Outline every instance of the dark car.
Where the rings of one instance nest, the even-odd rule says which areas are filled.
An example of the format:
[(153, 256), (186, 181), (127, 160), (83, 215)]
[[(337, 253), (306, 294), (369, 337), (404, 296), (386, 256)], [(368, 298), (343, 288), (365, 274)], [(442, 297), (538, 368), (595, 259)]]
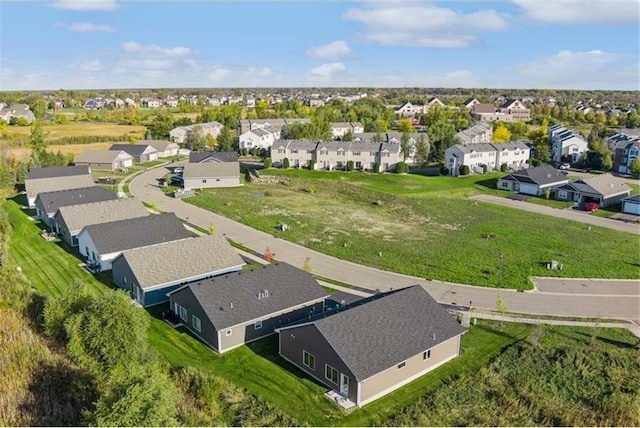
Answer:
[(171, 184), (180, 186), (181, 185), (184, 183), (184, 180), (182, 176), (177, 175), (173, 175), (172, 177), (171, 175)]

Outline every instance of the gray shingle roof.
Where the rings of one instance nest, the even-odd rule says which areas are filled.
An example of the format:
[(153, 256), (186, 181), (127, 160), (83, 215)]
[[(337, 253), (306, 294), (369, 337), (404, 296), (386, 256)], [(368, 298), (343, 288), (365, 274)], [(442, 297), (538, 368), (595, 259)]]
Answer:
[(466, 332), (442, 306), (437, 303), (421, 286), (417, 285), (386, 294), (378, 298), (327, 317), (313, 323), (359, 381), (364, 380), (384, 370), (394, 366), (451, 338)]
[[(283, 262), (279, 262), (254, 269), (233, 273), (192, 284), (188, 287), (200, 304), (210, 320), (217, 329), (224, 329), (281, 311), (321, 299), (328, 295), (314, 278), (308, 273)], [(268, 290), (268, 296), (263, 298), (258, 296)]]
[(125, 251), (121, 254), (135, 275), (139, 284), (143, 289), (157, 285), (184, 280), (209, 273), (243, 265), (244, 261), (226, 239), (220, 235), (216, 234), (194, 238), (184, 239)]
[(90, 225), (85, 227), (81, 233), (88, 233), (97, 249), (101, 254), (105, 254), (120, 251), (188, 238), (191, 236), (180, 220), (172, 213), (164, 213), (160, 214)]
[(492, 144), (488, 143), (476, 143), (472, 144), (458, 144), (451, 147), (457, 147), (460, 151), (464, 153), (481, 152), (495, 152), (496, 148)]
[(191, 152), (189, 156), (189, 163), (216, 162), (238, 162), (238, 154), (235, 152), (221, 152), (205, 151), (203, 152)]
[(36, 204), (39, 199), (47, 213), (55, 213), (60, 207), (105, 201), (118, 199), (117, 195), (107, 189), (97, 186), (64, 190), (49, 192), (40, 192), (36, 200)]
[(133, 156), (139, 156), (146, 152), (149, 148), (152, 150), (147, 152), (148, 153), (158, 152), (156, 149), (149, 145), (125, 144), (115, 144), (110, 147), (109, 151), (110, 150), (120, 150), (125, 152)]
[(55, 167), (35, 168), (30, 170), (27, 179), (36, 179), (51, 178), (84, 175), (89, 174), (89, 166), (66, 166), (64, 167)]
[(214, 162), (192, 163), (188, 163), (184, 166), (183, 179), (191, 179), (219, 177), (235, 177), (240, 176), (239, 163), (237, 160), (234, 162)]
[(139, 140), (134, 144), (139, 145), (148, 145), (154, 147), (158, 151), (164, 151), (168, 148), (179, 148), (178, 144), (170, 141), (160, 140)]
[[(317, 141), (295, 140), (289, 140), (284, 142), (286, 148), (290, 150), (316, 150), (318, 143)], [(277, 148), (279, 145), (274, 144)]]
[(625, 192), (630, 192), (631, 188), (625, 183), (623, 179), (619, 178), (607, 173), (608, 174), (593, 175), (585, 177), (572, 184), (582, 183), (592, 189), (594, 189), (588, 193), (596, 193), (606, 197), (616, 195)]
[(95, 184), (91, 175), (87, 173), (88, 174), (83, 175), (60, 176), (58, 177), (29, 179), (25, 180), (25, 187), (29, 198), (35, 198), (40, 193), (61, 190), (91, 187), (95, 185)]
[(79, 154), (75, 161), (77, 163), (83, 162), (94, 163), (113, 163), (119, 156), (123, 155), (131, 159), (131, 155), (121, 150), (91, 150), (89, 151), (85, 151)]
[(544, 185), (561, 182), (568, 181), (568, 178), (562, 172), (551, 166), (541, 166), (538, 167), (523, 169), (512, 173), (505, 177), (505, 179), (514, 179), (520, 182), (537, 184), (538, 185)]
[(132, 218), (148, 216), (149, 212), (138, 200), (132, 199), (115, 200), (61, 207), (56, 215), (62, 217), (69, 231), (79, 231), (85, 226), (102, 223)]

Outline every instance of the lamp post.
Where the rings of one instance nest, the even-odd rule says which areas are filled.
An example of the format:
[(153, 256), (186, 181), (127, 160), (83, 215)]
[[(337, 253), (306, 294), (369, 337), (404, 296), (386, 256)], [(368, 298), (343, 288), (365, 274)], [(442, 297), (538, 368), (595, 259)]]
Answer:
[(500, 253), (499, 260), (499, 270), (498, 275), (497, 286), (499, 289), (500, 285), (501, 278), (502, 272), (502, 267), (504, 254), (502, 253)]

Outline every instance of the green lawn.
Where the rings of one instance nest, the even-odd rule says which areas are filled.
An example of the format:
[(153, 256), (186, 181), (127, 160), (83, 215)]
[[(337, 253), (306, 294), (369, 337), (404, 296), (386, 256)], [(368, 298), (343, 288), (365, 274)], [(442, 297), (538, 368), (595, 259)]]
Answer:
[[(381, 424), (393, 414), (435, 388), (452, 376), (465, 373), (473, 373), (486, 364), (506, 347), (526, 337), (531, 327), (523, 325), (506, 323), (501, 330), (496, 323), (482, 322), (472, 328), (462, 337), (462, 354), (459, 358), (393, 393), (365, 407), (346, 414), (332, 402), (322, 397), (327, 388), (306, 376), (300, 371), (277, 356), (277, 341), (274, 335), (220, 356), (182, 329), (176, 330), (157, 318), (166, 305), (159, 305), (150, 309), (151, 325), (149, 332), (149, 340), (155, 350), (174, 367), (193, 367), (222, 377), (270, 402), (295, 419), (302, 425), (322, 426), (333, 425), (366, 426)], [(21, 267), (36, 289), (49, 297), (59, 296), (67, 288), (74, 278), (80, 278), (92, 291), (101, 292), (106, 289), (110, 274), (104, 272), (97, 280), (79, 267), (80, 260), (55, 242), (48, 242), (41, 238), (37, 224), (30, 221), (14, 201), (9, 200), (3, 204), (14, 230), (10, 242), (10, 255)]]
[(563, 201), (552, 199), (547, 199), (543, 196), (538, 196), (536, 197), (532, 197), (526, 200), (526, 202), (545, 206), (558, 209), (565, 209), (570, 207), (574, 205), (574, 202), (567, 201)]
[[(590, 230), (580, 223), (469, 200), (469, 196), (481, 193), (496, 194), (495, 185), (499, 173), (464, 177), (429, 177), (413, 175), (380, 174), (271, 169), (263, 173), (289, 177), (289, 185), (258, 183), (227, 189), (208, 189), (185, 201), (220, 214), (276, 236), (345, 260), (424, 278), (486, 286), (497, 286), (500, 253), (504, 254), (501, 287), (522, 289), (531, 288), (530, 275), (543, 276), (611, 278), (640, 278), (640, 257), (637, 251), (637, 236), (630, 234), (592, 226)], [(562, 271), (548, 271), (545, 264), (551, 260), (559, 260), (564, 266)], [(275, 227), (282, 223), (289, 224), (290, 230), (284, 233)]]

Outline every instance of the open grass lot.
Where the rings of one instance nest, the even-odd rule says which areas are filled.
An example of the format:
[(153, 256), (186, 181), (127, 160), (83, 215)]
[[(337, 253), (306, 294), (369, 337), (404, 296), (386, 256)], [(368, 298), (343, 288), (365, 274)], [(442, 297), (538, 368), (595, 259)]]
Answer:
[[(92, 150), (108, 150), (113, 143), (107, 142), (99, 142), (97, 143), (79, 144), (57, 145), (49, 145), (46, 150), (56, 153), (59, 151), (64, 154), (73, 154), (75, 159), (81, 152)], [(19, 161), (27, 161), (30, 159), (31, 149), (24, 147), (7, 147), (2, 143), (0, 143), (1, 149), (7, 156), (7, 157), (15, 159)]]
[[(144, 126), (128, 125), (122, 125), (110, 123), (86, 122), (80, 122), (61, 125), (57, 124), (43, 123), (43, 129), (47, 140), (53, 140), (64, 137), (93, 136), (113, 136), (115, 140), (119, 140), (124, 135), (130, 135), (142, 138), (147, 130)], [(2, 132), (7, 135), (9, 141), (10, 140), (23, 137), (27, 140), (31, 132), (31, 126), (8, 126)]]
[[(151, 325), (148, 338), (155, 350), (175, 367), (195, 367), (222, 377), (272, 403), (303, 425), (321, 426), (330, 425), (366, 426), (382, 423), (404, 406), (408, 405), (427, 392), (434, 389), (453, 374), (472, 373), (485, 365), (504, 348), (525, 337), (530, 327), (518, 324), (505, 324), (504, 332), (495, 329), (496, 324), (484, 323), (471, 329), (462, 339), (463, 356), (382, 399), (347, 415), (333, 403), (323, 397), (325, 388), (277, 356), (277, 342), (274, 336), (256, 342), (220, 356), (182, 329), (176, 330), (157, 318), (164, 307), (158, 306), (150, 309)], [(10, 255), (20, 266), (35, 288), (48, 297), (58, 297), (70, 285), (74, 278), (80, 279), (95, 292), (106, 290), (108, 274), (101, 274), (100, 281), (79, 267), (80, 260), (55, 242), (48, 242), (41, 238), (37, 224), (29, 220), (16, 202), (9, 200), (3, 204), (14, 230), (10, 242)]]
[[(531, 275), (571, 277), (620, 278), (640, 278), (640, 258), (636, 236), (598, 227), (589, 228), (584, 224), (468, 200), (469, 196), (480, 193), (496, 194), (495, 183), (497, 175), (473, 176), (462, 178), (386, 174), (378, 175), (356, 172), (312, 172), (304, 170), (271, 170), (264, 173), (286, 176), (291, 180), (289, 185), (258, 183), (230, 189), (208, 189), (186, 201), (280, 237), (345, 260), (420, 277), (485, 286), (495, 286), (498, 281), (499, 255), (504, 253), (501, 282), (502, 287), (525, 289), (532, 287), (528, 279)], [(551, 260), (557, 260), (564, 265), (562, 271), (548, 271), (545, 264)], [(275, 226), (282, 223), (290, 225), (290, 231), (282, 232)]]

